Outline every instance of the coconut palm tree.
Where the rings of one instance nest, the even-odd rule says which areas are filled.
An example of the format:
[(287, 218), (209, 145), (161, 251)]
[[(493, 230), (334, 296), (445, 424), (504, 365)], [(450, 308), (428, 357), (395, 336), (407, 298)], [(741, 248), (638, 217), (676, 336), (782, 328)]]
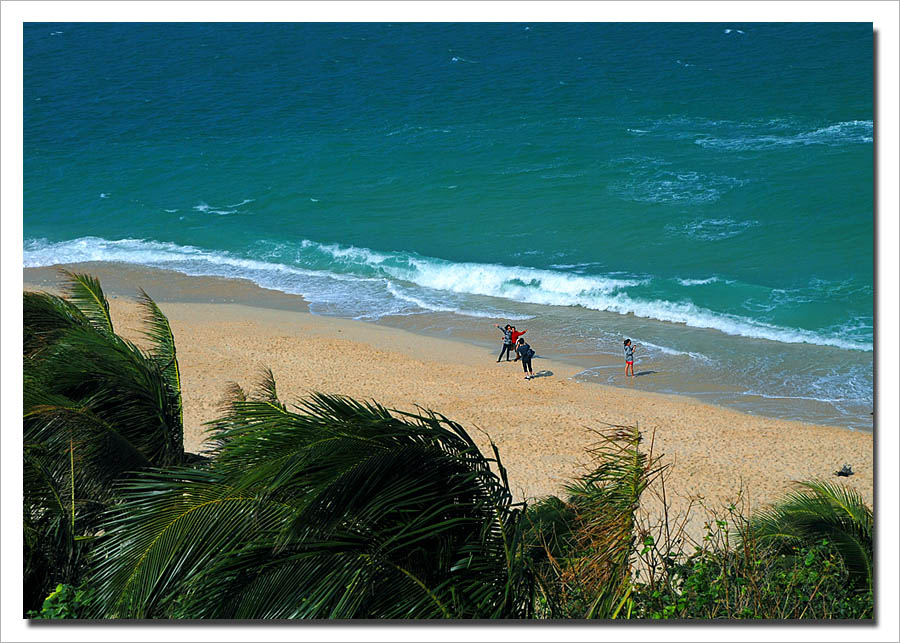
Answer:
[(24, 292), (23, 313), (23, 424), (25, 560), (26, 609), (35, 606), (56, 582), (72, 582), (79, 577), (101, 510), (116, 497), (116, 481), (135, 470), (184, 464), (181, 389), (173, 336), (167, 318), (142, 290), (140, 300), (146, 314), (150, 350), (146, 352), (115, 334), (106, 298), (97, 279), (64, 271), (66, 298), (44, 293)]
[(857, 589), (873, 589), (873, 513), (856, 491), (843, 485), (825, 481), (805, 481), (796, 483), (799, 488), (770, 509), (760, 512), (753, 517), (749, 526), (751, 534), (761, 543), (770, 544), (788, 552), (800, 545), (811, 545), (826, 540), (834, 546), (843, 559), (850, 575), (850, 580)]
[(460, 425), (434, 412), (405, 413), (337, 396), (315, 394), (290, 411), (277, 398), (274, 378), (269, 371), (251, 397), (235, 386), (226, 415), (211, 426), (213, 445), (207, 467), (145, 473), (127, 482), (123, 502), (109, 512), (91, 580), (98, 593), (96, 618), (522, 618), (531, 616), (535, 586), (522, 541), (523, 506), (514, 504), (499, 456), (485, 457)]

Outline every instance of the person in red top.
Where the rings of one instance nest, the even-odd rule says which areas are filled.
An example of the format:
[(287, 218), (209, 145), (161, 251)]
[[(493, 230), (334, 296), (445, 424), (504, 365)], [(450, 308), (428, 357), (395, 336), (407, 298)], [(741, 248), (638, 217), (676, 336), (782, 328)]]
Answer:
[[(511, 335), (513, 346), (516, 346), (518, 341), (519, 337), (523, 335), (527, 332), (527, 329), (520, 331), (516, 330), (515, 326), (511, 326)], [(518, 361), (520, 359), (518, 353), (514, 360), (514, 361)]]

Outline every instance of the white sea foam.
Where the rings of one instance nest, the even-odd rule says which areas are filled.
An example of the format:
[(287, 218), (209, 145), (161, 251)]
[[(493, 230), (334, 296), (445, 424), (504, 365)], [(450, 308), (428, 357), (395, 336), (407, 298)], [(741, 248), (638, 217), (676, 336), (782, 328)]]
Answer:
[(845, 401), (843, 398), (825, 398), (812, 396), (794, 395), (775, 395), (758, 392), (753, 390), (741, 392), (741, 395), (761, 397), (767, 399), (785, 399), (790, 400), (795, 399), (811, 401), (816, 401), (826, 403), (831, 403)]
[(695, 144), (708, 148), (741, 151), (756, 151), (782, 147), (817, 145), (836, 146), (848, 144), (868, 144), (873, 142), (873, 121), (854, 120), (841, 122), (812, 130), (789, 134), (758, 133), (758, 128), (743, 128), (736, 134), (728, 136), (718, 136), (708, 135), (695, 139)]
[(624, 177), (611, 182), (607, 187), (609, 193), (623, 200), (646, 203), (663, 203), (672, 202), (688, 204), (702, 204), (715, 202), (728, 192), (746, 184), (748, 180), (724, 175), (706, 174), (691, 170), (679, 170), (673, 167), (671, 162), (653, 157), (629, 156), (610, 160), (607, 165), (622, 173)]
[(580, 262), (582, 263), (566, 264), (552, 264), (548, 267), (555, 270), (562, 270), (571, 271), (579, 274), (584, 273), (587, 268), (598, 266), (604, 266), (603, 262)]
[(239, 207), (252, 202), (256, 200), (254, 199), (245, 199), (241, 201), (242, 202), (227, 205), (226, 207), (230, 208), (234, 208)]
[[(796, 118), (779, 118), (746, 122), (689, 117), (670, 117), (639, 124), (641, 130), (629, 129), (629, 133), (644, 130), (645, 134), (667, 140), (690, 140), (701, 147), (731, 151), (761, 151), (779, 148), (815, 145), (838, 146), (853, 144), (872, 144), (874, 129), (872, 120), (850, 120), (814, 127)], [(614, 163), (626, 161), (653, 161), (654, 159), (633, 159), (618, 159)]]
[(635, 337), (633, 339), (633, 343), (640, 346), (647, 347), (664, 354), (672, 356), (682, 356), (709, 363), (713, 361), (711, 358), (701, 353), (690, 351), (682, 351), (665, 346), (657, 344)]
[(417, 297), (407, 292), (405, 292), (394, 284), (388, 283), (387, 288), (390, 293), (395, 297), (401, 300), (412, 304), (424, 310), (432, 312), (447, 312), (471, 317), (496, 319), (500, 317), (512, 321), (521, 321), (532, 319), (534, 316), (512, 314), (507, 312), (493, 311), (474, 310), (458, 307), (448, 306), (433, 302), (428, 301), (423, 298)]
[(715, 219), (705, 219), (697, 220), (681, 225), (670, 224), (665, 227), (667, 231), (706, 241), (716, 241), (730, 238), (738, 235), (753, 227), (760, 225), (758, 220), (749, 220), (739, 221), (728, 218), (717, 218)]
[(195, 210), (204, 213), (208, 213), (220, 215), (224, 215), (233, 214), (238, 211), (231, 209), (225, 210), (219, 209), (215, 207), (209, 205), (204, 202), (202, 202), (192, 208)]
[[(690, 303), (634, 298), (627, 293), (628, 288), (648, 283), (647, 279), (575, 274), (552, 270), (491, 264), (457, 263), (405, 253), (389, 252), (305, 241), (299, 245), (298, 261), (311, 252), (311, 257), (326, 260), (304, 264), (323, 266), (316, 271), (276, 261), (265, 261), (168, 243), (130, 239), (110, 241), (92, 236), (69, 241), (28, 240), (24, 245), (24, 266), (31, 267), (90, 261), (113, 261), (169, 268), (190, 274), (248, 278), (262, 286), (343, 303), (357, 296), (363, 282), (371, 282), (376, 289), (368, 300), (375, 307), (378, 299), (391, 293), (385, 288), (399, 281), (437, 291), (462, 295), (481, 295), (524, 303), (592, 309), (716, 330), (727, 334), (790, 343), (808, 343), (855, 350), (872, 351), (872, 343), (849, 341), (840, 336), (778, 326), (732, 314), (713, 312)], [(335, 283), (344, 281), (357, 284), (338, 293), (332, 292)], [(463, 314), (469, 314), (465, 307), (453, 307)]]
[(704, 285), (720, 281), (718, 277), (710, 277), (705, 279), (676, 279), (681, 285), (686, 286)]
[[(804, 329), (785, 328), (732, 314), (719, 313), (700, 308), (691, 303), (633, 299), (625, 292), (626, 288), (646, 283), (644, 279), (623, 279), (600, 276), (586, 276), (540, 269), (469, 263), (456, 263), (407, 255), (388, 255), (358, 248), (340, 248), (338, 256), (345, 258), (353, 256), (372, 266), (379, 264), (379, 268), (390, 277), (437, 290), (499, 297), (527, 303), (558, 306), (574, 306), (684, 324), (692, 327), (714, 329), (727, 334), (790, 343), (805, 343), (832, 346), (845, 349), (871, 351), (872, 344), (847, 341), (840, 337), (826, 336)], [(326, 249), (321, 244), (305, 242)]]

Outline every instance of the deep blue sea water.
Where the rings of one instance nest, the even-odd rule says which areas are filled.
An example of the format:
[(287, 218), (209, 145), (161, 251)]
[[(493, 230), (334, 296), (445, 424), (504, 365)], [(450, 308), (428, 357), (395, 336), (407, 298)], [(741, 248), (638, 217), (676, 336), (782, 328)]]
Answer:
[[(756, 412), (870, 429), (873, 397), (873, 36), (871, 23), (413, 24), (253, 24), (29, 23), (24, 28), (24, 258), (26, 267), (89, 260), (125, 261), (202, 274), (249, 278), (266, 287), (304, 295), (315, 313), (378, 320), (448, 313), (463, 325), (482, 319), (489, 339), (494, 321), (515, 320), (541, 328), (546, 344), (567, 355), (619, 357), (623, 335), (642, 343), (645, 368), (669, 374), (656, 389), (696, 395)], [(619, 370), (604, 367), (584, 371), (582, 378), (621, 384)]]

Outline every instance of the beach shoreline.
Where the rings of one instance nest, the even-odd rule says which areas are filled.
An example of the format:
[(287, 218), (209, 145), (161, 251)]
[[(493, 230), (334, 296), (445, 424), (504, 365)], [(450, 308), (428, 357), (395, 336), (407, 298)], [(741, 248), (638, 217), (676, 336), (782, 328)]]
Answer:
[[(724, 507), (741, 495), (750, 509), (777, 501), (798, 480), (829, 479), (845, 462), (852, 465), (856, 475), (839, 480), (861, 493), (868, 504), (873, 504), (873, 434), (747, 414), (687, 397), (577, 381), (578, 366), (551, 359), (535, 359), (534, 371), (541, 376), (527, 382), (518, 363), (496, 363), (496, 348), (433, 336), (366, 322), (311, 314), (300, 297), (262, 289), (247, 281), (182, 275), (156, 269), (98, 263), (67, 266), (98, 277), (107, 294), (116, 331), (141, 345), (142, 318), (134, 297), (140, 286), (155, 299), (172, 324), (183, 378), (185, 449), (202, 451), (206, 423), (217, 418), (229, 381), (252, 389), (263, 366), (273, 369), (281, 399), (290, 406), (314, 391), (376, 401), (389, 408), (413, 412), (419, 407), (439, 412), (463, 425), (483, 451), (490, 454), (490, 439), (496, 443), (517, 501), (564, 493), (565, 483), (584, 471), (589, 462), (585, 451), (597, 438), (589, 429), (612, 425), (638, 425), (646, 441), (671, 469), (666, 491), (675, 511), (686, 508), (700, 495), (708, 507)], [(57, 267), (24, 270), (24, 288), (55, 291), (59, 280)], [(698, 513), (688, 523), (693, 534), (701, 533), (703, 517)]]
[[(536, 364), (547, 357), (576, 371), (571, 375), (581, 382), (629, 390), (634, 388), (663, 395), (671, 395), (756, 416), (871, 433), (873, 429), (871, 418), (861, 423), (848, 417), (835, 417), (822, 414), (817, 402), (785, 393), (785, 397), (736, 392), (730, 383), (719, 382), (708, 373), (697, 372), (692, 365), (684, 372), (682, 364), (659, 359), (660, 355), (648, 355), (639, 342), (635, 365), (637, 378), (625, 378), (623, 358), (610, 355), (607, 347), (597, 350), (560, 343), (556, 328), (542, 319), (537, 312), (523, 321), (499, 317), (495, 319), (474, 318), (448, 312), (433, 311), (414, 315), (389, 315), (353, 318), (368, 324), (396, 328), (427, 337), (452, 340), (496, 352), (500, 345), (500, 336), (492, 324), (518, 323), (520, 329), (533, 328), (525, 337), (536, 351)], [(238, 303), (253, 307), (312, 312), (310, 303), (303, 296), (261, 286), (251, 279), (236, 276), (190, 275), (179, 271), (131, 263), (100, 260), (77, 263), (25, 268), (25, 282), (31, 281), (42, 287), (51, 287), (59, 281), (59, 268), (65, 268), (98, 275), (110, 296), (135, 296), (141, 286), (158, 301), (205, 303)], [(349, 319), (344, 315), (335, 315), (319, 311), (313, 314), (330, 319)], [(785, 351), (794, 351), (797, 345), (785, 345)]]

